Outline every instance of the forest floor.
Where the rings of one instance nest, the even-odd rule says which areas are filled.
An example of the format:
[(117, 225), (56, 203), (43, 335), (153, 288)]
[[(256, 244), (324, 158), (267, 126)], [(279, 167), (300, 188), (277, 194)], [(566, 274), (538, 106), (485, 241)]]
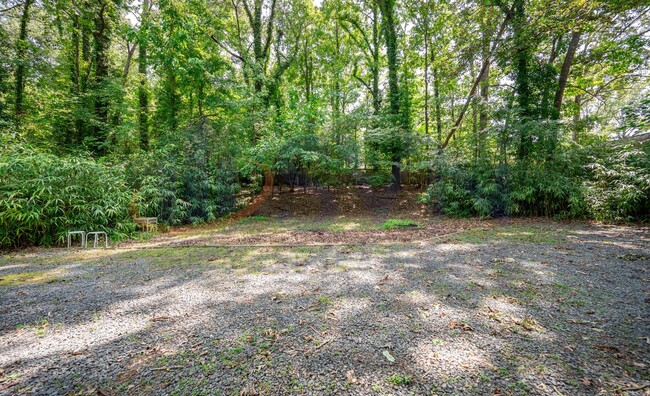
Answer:
[[(415, 192), (406, 192), (394, 197), (362, 190), (280, 193), (259, 207), (254, 216), (205, 226), (180, 228), (155, 237), (121, 244), (117, 249), (72, 250), (36, 248), (3, 253), (0, 262), (0, 395), (28, 394), (159, 395), (411, 394), (540, 395), (648, 394), (650, 390), (650, 231), (647, 227), (568, 223), (537, 219), (480, 221), (447, 219), (431, 215), (414, 202)], [(418, 225), (387, 231), (383, 226), (388, 219), (412, 220)]]

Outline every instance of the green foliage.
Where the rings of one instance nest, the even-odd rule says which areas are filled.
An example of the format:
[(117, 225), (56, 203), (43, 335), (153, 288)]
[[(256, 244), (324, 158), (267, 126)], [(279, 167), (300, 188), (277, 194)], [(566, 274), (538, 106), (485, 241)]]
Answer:
[(207, 122), (200, 122), (194, 126), (177, 132), (165, 139), (167, 144), (160, 149), (147, 153), (136, 154), (130, 158), (128, 172), (130, 185), (139, 191), (135, 199), (137, 215), (158, 217), (162, 222), (173, 225), (190, 223), (196, 224), (208, 221), (213, 221), (236, 208), (236, 195), (239, 191), (236, 168), (228, 152), (228, 146), (210, 147), (210, 135), (216, 133)]
[(441, 156), (435, 163), (435, 170), (436, 180), (421, 197), (422, 202), (430, 203), (444, 214), (455, 217), (466, 217), (476, 215), (482, 217), (491, 217), (503, 214), (506, 208), (503, 178), (504, 167), (495, 168), (486, 163), (475, 164), (461, 161), (454, 161), (446, 156)]
[(122, 238), (130, 234), (135, 228), (129, 213), (129, 204), (131, 200), (131, 192), (128, 188), (121, 168), (84, 157), (61, 157), (35, 150), (16, 148), (12, 150), (5, 150), (0, 157), (0, 247), (64, 243), (68, 230), (106, 231), (114, 238)]
[(388, 115), (373, 117), (369, 117), (367, 124), (367, 129), (364, 136), (364, 140), (370, 165), (374, 165), (383, 161), (397, 161), (407, 155), (411, 146), (413, 138), (409, 131), (400, 126), (400, 121), (396, 116)]
[(388, 170), (384, 169), (379, 169), (371, 172), (368, 178), (368, 182), (373, 189), (378, 189), (387, 185), (391, 184), (393, 181), (393, 176)]
[(405, 386), (409, 385), (413, 383), (413, 377), (409, 375), (395, 374), (394, 375), (387, 377), (386, 381), (390, 384), (397, 386)]
[(469, 216), (494, 217), (506, 215), (527, 216), (583, 217), (585, 213), (585, 205), (581, 183), (581, 162), (566, 156), (565, 149), (559, 148), (546, 149), (541, 142), (547, 141), (549, 146), (555, 146), (555, 141), (538, 133), (536, 137), (538, 143), (533, 151), (529, 152), (526, 158), (517, 161), (511, 165), (499, 164), (495, 165), (489, 162), (455, 161), (445, 155), (438, 158), (435, 164), (436, 180), (423, 195), (422, 200), (429, 203), (446, 215), (465, 217)]
[(571, 174), (575, 171), (576, 164), (571, 164), (558, 160), (537, 164), (525, 161), (513, 166), (509, 181), (508, 204), (507, 213), (515, 215), (540, 216), (581, 217), (584, 213), (584, 206), (580, 181)]
[(605, 221), (632, 221), (647, 220), (650, 209), (650, 174), (649, 145), (627, 143), (613, 144), (595, 140), (593, 144), (579, 149), (570, 146), (557, 149), (554, 156), (545, 160), (528, 158), (509, 166), (494, 166), (489, 163), (474, 163), (454, 161), (447, 157), (440, 158), (436, 163), (436, 180), (422, 197), (422, 201), (429, 203), (446, 215), (491, 217), (503, 215), (530, 216), (552, 216), (564, 218), (579, 218), (588, 217)]
[(650, 98), (646, 97), (638, 98), (625, 106), (621, 110), (622, 116), (623, 118), (621, 126), (619, 128), (621, 134), (628, 135), (632, 135), (640, 133), (648, 133), (650, 130)]
[(650, 213), (650, 146), (647, 142), (643, 148), (630, 144), (615, 145), (608, 149), (608, 155), (598, 158), (594, 157), (587, 166), (591, 173), (591, 178), (585, 182), (585, 193), (590, 215), (597, 220), (616, 221), (647, 220)]

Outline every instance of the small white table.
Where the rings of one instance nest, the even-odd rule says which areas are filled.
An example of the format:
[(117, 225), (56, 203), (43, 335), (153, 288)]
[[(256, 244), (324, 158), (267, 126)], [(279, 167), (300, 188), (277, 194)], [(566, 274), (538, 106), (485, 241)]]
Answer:
[(106, 232), (101, 231), (98, 231), (94, 232), (90, 232), (86, 234), (86, 243), (85, 247), (87, 247), (88, 239), (93, 234), (94, 238), (93, 248), (97, 248), (98, 242), (100, 236), (104, 236), (105, 240), (105, 246), (107, 249), (108, 245), (108, 237)]
[(135, 217), (135, 222), (141, 227), (143, 231), (151, 232), (151, 230), (157, 230), (157, 217), (137, 217), (136, 219)]
[(85, 231), (68, 231), (67, 238), (67, 248), (71, 248), (71, 240), (73, 235), (81, 235), (81, 247), (85, 247), (86, 245), (86, 235)]

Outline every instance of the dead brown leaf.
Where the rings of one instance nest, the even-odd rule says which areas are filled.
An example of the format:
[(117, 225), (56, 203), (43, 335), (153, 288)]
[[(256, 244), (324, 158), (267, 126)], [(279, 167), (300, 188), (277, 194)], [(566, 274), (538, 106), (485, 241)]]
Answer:
[(474, 331), (472, 327), (465, 323), (456, 321), (453, 321), (449, 323), (449, 327), (452, 329), (460, 329), (463, 331)]
[(255, 384), (250, 384), (241, 389), (240, 393), (239, 391), (239, 396), (258, 396), (259, 394), (254, 385)]
[(347, 381), (353, 384), (357, 382), (358, 380), (356, 377), (354, 373), (354, 370), (350, 370), (346, 372), (346, 377)]

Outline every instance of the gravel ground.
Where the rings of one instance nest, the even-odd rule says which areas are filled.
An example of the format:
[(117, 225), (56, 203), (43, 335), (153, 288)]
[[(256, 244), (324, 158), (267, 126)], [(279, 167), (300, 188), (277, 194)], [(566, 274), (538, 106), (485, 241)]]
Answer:
[(0, 260), (0, 395), (112, 394), (245, 395), (268, 394), (477, 394), (584, 395), (607, 394), (647, 395), (650, 388), (650, 230), (640, 228), (548, 223), (471, 229), (442, 241), (384, 245), (229, 248), (183, 248), (69, 251), (40, 249), (6, 253)]

